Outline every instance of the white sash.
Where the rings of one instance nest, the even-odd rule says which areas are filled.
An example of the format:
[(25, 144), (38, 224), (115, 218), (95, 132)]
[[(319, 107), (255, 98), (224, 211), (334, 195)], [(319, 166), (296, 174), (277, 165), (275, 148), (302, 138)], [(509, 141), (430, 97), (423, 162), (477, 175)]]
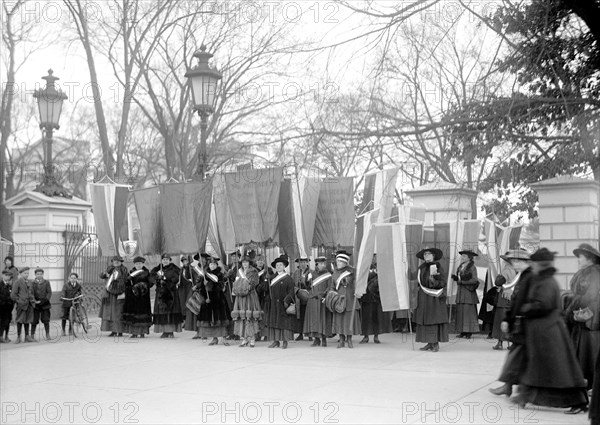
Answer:
[(245, 279), (246, 279), (246, 276), (242, 269), (240, 269), (242, 268), (238, 269), (238, 277)]
[(107, 289), (108, 291), (111, 284), (118, 276), (118, 272), (119, 271), (115, 270), (111, 274), (107, 281), (106, 287), (106, 291)]
[(326, 273), (321, 275), (315, 279), (313, 281), (311, 286), (313, 287), (317, 285), (325, 280), (330, 278), (332, 275), (332, 274), (328, 272)]
[(142, 269), (140, 269), (135, 271), (131, 273), (130, 272), (130, 277), (134, 277), (143, 272), (144, 270)]
[(218, 277), (215, 275), (208, 272), (206, 272), (206, 277), (207, 277), (211, 280), (216, 283), (218, 283)]
[(261, 277), (264, 275), (265, 271), (265, 269), (262, 270), (258, 272), (258, 276)]
[(286, 276), (288, 276), (288, 274), (287, 273), (283, 273), (278, 275), (271, 281), (270, 286), (272, 286), (282, 279)]
[(515, 277), (510, 283), (506, 283), (503, 285), (502, 286), (503, 290), (512, 290), (516, 284), (519, 280), (522, 273), (523, 272), (519, 272)]
[(422, 290), (428, 295), (436, 297), (440, 297), (442, 294), (444, 288), (441, 288), (436, 290), (424, 287), (421, 282), (420, 272), (419, 270), (417, 275), (418, 279), (418, 282)]
[(351, 272), (347, 270), (340, 275), (336, 281), (336, 290), (338, 289), (340, 284), (343, 279), (352, 274), (351, 273)]
[(199, 269), (198, 265), (194, 265), (192, 266), (195, 271), (202, 277), (204, 277), (205, 276), (204, 272), (200, 267)]

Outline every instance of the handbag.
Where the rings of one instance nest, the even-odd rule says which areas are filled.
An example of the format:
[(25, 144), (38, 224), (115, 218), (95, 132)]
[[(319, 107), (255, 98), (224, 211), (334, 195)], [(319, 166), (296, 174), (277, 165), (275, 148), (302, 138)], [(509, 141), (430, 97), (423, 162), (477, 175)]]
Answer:
[(295, 303), (291, 303), (286, 309), (286, 313), (290, 315), (296, 315), (296, 305)]
[(581, 308), (573, 312), (574, 316), (574, 320), (578, 322), (586, 322), (591, 319), (594, 315), (594, 312), (588, 307), (584, 307), (586, 308)]
[(198, 315), (200, 312), (202, 305), (206, 304), (206, 300), (199, 291), (194, 291), (187, 301), (186, 304), (186, 308), (192, 312), (193, 314)]

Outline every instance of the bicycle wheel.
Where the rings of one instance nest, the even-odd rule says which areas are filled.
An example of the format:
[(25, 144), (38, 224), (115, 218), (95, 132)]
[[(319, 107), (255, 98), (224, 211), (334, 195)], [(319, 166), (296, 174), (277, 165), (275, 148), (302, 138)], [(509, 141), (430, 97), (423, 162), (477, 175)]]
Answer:
[(79, 315), (79, 322), (81, 323), (83, 331), (86, 333), (88, 332), (89, 325), (87, 312), (84, 306), (83, 305), (79, 305), (78, 311)]
[(74, 336), (77, 337), (79, 322), (76, 309), (75, 306), (71, 306), (69, 313), (70, 328), (72, 331)]

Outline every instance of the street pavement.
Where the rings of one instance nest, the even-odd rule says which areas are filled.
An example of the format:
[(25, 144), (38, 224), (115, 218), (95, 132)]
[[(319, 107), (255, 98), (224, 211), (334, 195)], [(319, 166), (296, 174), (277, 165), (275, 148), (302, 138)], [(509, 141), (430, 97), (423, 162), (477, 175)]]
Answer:
[(51, 322), (53, 341), (15, 344), (14, 328), (10, 336), (14, 343), (0, 345), (0, 379), (1, 423), (143, 424), (264, 423), (289, 424), (366, 423), (421, 424), (588, 424), (587, 414), (565, 415), (562, 409), (531, 407), (520, 409), (506, 398), (489, 394), (488, 388), (498, 386), (496, 379), (507, 352), (491, 350), (494, 342), (479, 335), (470, 340), (451, 338), (450, 343), (443, 343), (438, 353), (419, 351), (420, 343), (412, 344), (412, 335), (396, 333), (381, 336), (382, 344), (358, 344), (360, 338), (355, 337), (354, 349), (337, 349), (335, 339), (329, 339), (329, 347), (309, 347), (309, 341), (291, 342), (287, 350), (267, 348), (269, 342), (258, 342), (256, 348), (216, 345), (192, 339), (193, 332), (175, 333), (175, 339), (160, 339), (156, 333), (144, 339), (112, 338), (98, 334), (99, 322), (96, 318), (87, 338), (60, 337), (60, 322)]

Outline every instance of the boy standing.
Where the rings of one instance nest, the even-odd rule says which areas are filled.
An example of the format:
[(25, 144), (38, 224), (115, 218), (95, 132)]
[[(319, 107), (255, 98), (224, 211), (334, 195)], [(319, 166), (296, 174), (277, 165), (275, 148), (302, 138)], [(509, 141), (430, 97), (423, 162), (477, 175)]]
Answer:
[(33, 292), (33, 283), (28, 279), (29, 275), (29, 267), (25, 267), (20, 269), (19, 276), (13, 286), (11, 294), (11, 298), (16, 304), (17, 339), (14, 343), (18, 344), (22, 342), (21, 337), (22, 329), (24, 324), (25, 330), (25, 342), (34, 342), (35, 340), (29, 336), (29, 328), (31, 323), (33, 323), (35, 299)]
[(46, 336), (46, 340), (50, 340), (49, 327), (51, 312), (51, 301), (52, 293), (51, 286), (48, 280), (44, 279), (44, 270), (38, 267), (35, 271), (35, 279), (33, 283), (33, 290), (35, 299), (34, 314), (31, 332), (31, 336), (34, 340), (35, 338), (36, 327), (40, 320), (44, 326)]
[(2, 273), (2, 281), (0, 281), (0, 343), (8, 343), (12, 341), (8, 337), (9, 328), (12, 317), (12, 311), (15, 304), (11, 298), (11, 296), (13, 273), (10, 269), (5, 269)]

